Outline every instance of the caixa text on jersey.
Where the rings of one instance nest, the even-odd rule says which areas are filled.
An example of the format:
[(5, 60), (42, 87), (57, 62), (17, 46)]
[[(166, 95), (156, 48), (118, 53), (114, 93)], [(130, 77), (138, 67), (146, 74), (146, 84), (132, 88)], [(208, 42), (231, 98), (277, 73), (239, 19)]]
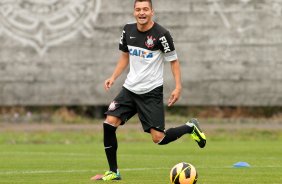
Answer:
[(153, 53), (144, 51), (137, 49), (129, 49), (129, 54), (132, 56), (138, 56), (144, 58), (153, 58)]

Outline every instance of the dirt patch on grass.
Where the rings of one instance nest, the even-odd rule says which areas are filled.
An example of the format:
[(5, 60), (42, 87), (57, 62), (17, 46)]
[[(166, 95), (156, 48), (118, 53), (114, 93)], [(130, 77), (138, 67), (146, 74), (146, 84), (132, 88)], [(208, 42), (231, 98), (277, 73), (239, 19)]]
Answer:
[[(250, 129), (265, 130), (282, 131), (282, 122), (278, 120), (260, 119), (259, 120), (255, 119), (237, 120), (211, 119), (206, 120), (204, 119), (199, 121), (202, 129), (206, 131), (211, 131), (220, 129), (225, 130), (231, 130)], [(102, 123), (84, 124), (65, 124), (55, 123), (57, 124), (49, 123), (0, 123), (0, 132), (33, 132), (42, 131), (46, 132), (59, 131), (89, 131), (98, 132), (102, 131), (103, 128)], [(138, 130), (143, 131), (140, 123), (136, 122), (132, 122), (128, 121), (125, 125), (120, 127), (120, 129), (125, 130)], [(166, 128), (174, 127), (179, 125), (182, 123), (176, 124), (178, 123), (166, 122)]]

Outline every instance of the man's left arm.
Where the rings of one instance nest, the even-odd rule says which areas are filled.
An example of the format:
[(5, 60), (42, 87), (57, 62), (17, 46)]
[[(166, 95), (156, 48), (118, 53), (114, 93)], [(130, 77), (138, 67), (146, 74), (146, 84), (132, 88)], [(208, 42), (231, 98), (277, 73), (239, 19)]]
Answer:
[(175, 88), (172, 92), (168, 101), (168, 106), (172, 106), (180, 97), (182, 89), (181, 79), (181, 75), (180, 64), (178, 60), (178, 59), (175, 60), (170, 62), (171, 66), (171, 70), (175, 81)]

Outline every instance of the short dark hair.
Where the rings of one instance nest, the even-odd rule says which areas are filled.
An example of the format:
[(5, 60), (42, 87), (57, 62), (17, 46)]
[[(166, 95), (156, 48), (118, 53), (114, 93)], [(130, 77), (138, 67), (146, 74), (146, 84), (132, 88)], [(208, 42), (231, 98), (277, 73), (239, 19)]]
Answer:
[(138, 2), (148, 2), (150, 5), (152, 9), (153, 7), (153, 5), (152, 0), (135, 0), (134, 5), (135, 8), (135, 4)]

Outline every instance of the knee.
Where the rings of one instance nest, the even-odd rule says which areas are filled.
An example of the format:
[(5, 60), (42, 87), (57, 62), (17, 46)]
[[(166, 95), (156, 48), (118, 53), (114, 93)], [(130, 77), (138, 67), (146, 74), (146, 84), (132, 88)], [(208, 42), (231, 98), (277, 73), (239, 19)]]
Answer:
[(118, 127), (121, 123), (121, 119), (117, 117), (111, 116), (107, 116), (104, 122), (105, 123), (109, 124), (115, 127)]
[(153, 142), (157, 144), (158, 143), (162, 141), (165, 135), (163, 132), (153, 131), (151, 131), (152, 139)]
[(158, 137), (154, 137), (152, 138), (153, 142), (157, 144), (162, 141), (164, 137), (162, 136), (156, 136)]

